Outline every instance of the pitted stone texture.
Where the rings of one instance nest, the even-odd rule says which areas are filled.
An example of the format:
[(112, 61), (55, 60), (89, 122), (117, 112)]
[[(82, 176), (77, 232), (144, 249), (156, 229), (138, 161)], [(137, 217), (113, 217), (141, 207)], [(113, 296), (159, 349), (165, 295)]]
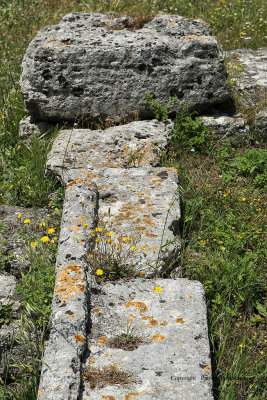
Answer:
[(266, 107), (256, 115), (255, 122), (255, 133), (257, 136), (259, 138), (266, 142), (267, 140), (267, 107)]
[(141, 166), (155, 165), (159, 164), (162, 153), (170, 140), (174, 124), (170, 121), (162, 122), (155, 120), (151, 121), (136, 121), (125, 125), (113, 127), (103, 130), (76, 129), (70, 130), (63, 130), (54, 142), (47, 161), (47, 169), (56, 172), (64, 179), (64, 171), (69, 169), (86, 168), (100, 168), (104, 167), (123, 168)]
[(40, 136), (44, 134), (50, 134), (54, 132), (55, 128), (55, 124), (51, 124), (47, 122), (34, 122), (31, 117), (27, 117), (27, 118), (22, 119), (19, 124), (19, 135), (21, 139), (25, 140), (29, 140), (32, 136), (34, 134), (38, 136)]
[(14, 276), (2, 275), (1, 273), (0, 278), (0, 301), (4, 301), (6, 299), (11, 297), (12, 298), (15, 292), (16, 282), (16, 280)]
[(213, 116), (205, 116), (201, 118), (204, 124), (209, 127), (212, 133), (217, 136), (218, 139), (222, 140), (230, 138), (233, 142), (243, 142), (249, 138), (249, 128), (245, 124), (244, 120), (240, 117), (236, 116), (231, 117), (223, 115), (217, 115)]
[(111, 228), (114, 233), (114, 241), (124, 237), (130, 237), (137, 240), (136, 247), (138, 254), (134, 252), (128, 261), (133, 264), (135, 269), (142, 272), (147, 276), (154, 275), (156, 270), (165, 271), (172, 263), (177, 264), (180, 253), (179, 228), (180, 210), (177, 171), (173, 168), (160, 168), (142, 167), (144, 168), (123, 169), (109, 168), (90, 171), (69, 171), (69, 185), (77, 181), (82, 177), (87, 180), (87, 184), (96, 183), (99, 193), (99, 216), (101, 220), (105, 214), (114, 220)]
[(81, 178), (79, 181), (68, 186), (65, 197), (56, 269), (56, 280), (52, 308), (50, 337), (46, 344), (38, 396), (38, 400), (77, 400), (80, 387), (80, 379), (81, 359), (85, 350), (87, 315), (88, 315), (87, 302), (88, 290), (86, 276), (87, 265), (86, 260), (86, 229), (94, 226), (97, 207), (97, 195), (96, 188), (92, 185), (90, 189)]
[(263, 104), (267, 105), (267, 47), (256, 50), (246, 49), (239, 49), (231, 51), (225, 53), (225, 55), (239, 64), (242, 64), (242, 75), (237, 73), (234, 79), (236, 83), (235, 88), (239, 93), (241, 101), (247, 106), (253, 106)]
[[(123, 283), (109, 283), (99, 286), (98, 294), (91, 293), (91, 310), (92, 328), (89, 338), (90, 357), (86, 363), (85, 372), (88, 368), (92, 372), (107, 369), (129, 373), (128, 383), (112, 385), (103, 379), (99, 378), (100, 374), (95, 373), (98, 380), (95, 387), (90, 388), (90, 382), (84, 379), (84, 392), (81, 400), (115, 399), (122, 400), (140, 398), (140, 400), (194, 400), (213, 400), (211, 368), (205, 300), (203, 287), (200, 282), (184, 279), (168, 280), (170, 279), (146, 280), (138, 279)], [(141, 342), (137, 348), (130, 351), (120, 348), (112, 348), (112, 339), (123, 334), (141, 338)], [(158, 285), (162, 290), (159, 294), (155, 290)]]
[(27, 112), (38, 120), (57, 121), (65, 120), (72, 121), (79, 119), (92, 120), (103, 120), (110, 119), (117, 122), (139, 115), (140, 119), (151, 118), (152, 112), (144, 102), (147, 94), (152, 92), (163, 106), (167, 106), (171, 97), (176, 96), (179, 100), (169, 108), (171, 112), (180, 110), (182, 103), (187, 103), (190, 109), (205, 109), (215, 104), (222, 103), (229, 99), (226, 83), (226, 73), (223, 57), (216, 38), (212, 36), (208, 27), (202, 20), (189, 20), (178, 16), (160, 15), (139, 30), (116, 29), (117, 22), (121, 29), (122, 19), (102, 14), (71, 13), (65, 16), (59, 24), (41, 29), (28, 47), (22, 65), (21, 85)]

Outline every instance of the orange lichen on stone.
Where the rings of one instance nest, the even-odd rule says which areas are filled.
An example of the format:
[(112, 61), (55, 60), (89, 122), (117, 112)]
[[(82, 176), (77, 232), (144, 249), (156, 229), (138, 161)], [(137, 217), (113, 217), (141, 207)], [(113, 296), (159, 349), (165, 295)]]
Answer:
[(101, 308), (97, 307), (93, 308), (92, 311), (96, 313), (96, 312), (100, 312), (101, 310)]
[(79, 277), (69, 275), (74, 273), (78, 275), (82, 275), (82, 267), (77, 265), (78, 264), (74, 264), (65, 267), (58, 275), (55, 287), (55, 292), (57, 295), (59, 300), (63, 302), (70, 298), (77, 298), (74, 296), (85, 292), (85, 285), (84, 280)]
[(95, 363), (94, 359), (90, 359), (89, 362), (90, 366), (91, 365)]
[(152, 339), (156, 342), (163, 341), (161, 340), (166, 340), (167, 338), (166, 336), (158, 334), (154, 335), (152, 335)]
[(98, 343), (103, 344), (108, 342), (108, 338), (104, 336), (102, 336), (97, 339)]
[(81, 228), (77, 225), (71, 226), (69, 225), (68, 227), (69, 231), (79, 231)]
[(129, 392), (129, 393), (124, 395), (124, 400), (133, 400), (133, 397), (131, 396), (139, 396), (142, 394), (139, 392)]
[(189, 298), (193, 298), (193, 296), (191, 295), (189, 295)]
[(115, 396), (111, 395), (112, 396), (108, 395), (102, 395), (102, 399), (111, 400), (115, 400)]
[(183, 324), (186, 322), (181, 318), (177, 318), (176, 321), (176, 323), (180, 323)]
[(145, 303), (143, 302), (134, 301), (130, 301), (125, 304), (125, 307), (129, 308), (129, 307), (133, 306), (136, 308), (136, 312), (138, 309), (140, 313), (140, 315), (143, 314), (143, 313), (148, 311), (148, 309)]
[(160, 178), (152, 180), (153, 183), (162, 183), (163, 181), (163, 179)]
[(71, 187), (76, 184), (80, 184), (84, 182), (84, 180), (80, 178), (77, 177), (75, 178), (69, 183), (68, 182), (67, 188)]
[(85, 341), (85, 340), (84, 336), (77, 334), (73, 337), (73, 340), (77, 343), (84, 343)]
[(118, 365), (114, 364), (112, 365), (110, 365), (109, 368), (111, 370), (118, 370), (119, 369)]
[(41, 389), (38, 393), (38, 397), (41, 397), (43, 395), (44, 391), (42, 390)]
[(148, 320), (149, 325), (142, 325), (145, 326), (149, 327), (156, 326), (158, 325), (158, 321), (157, 320), (152, 317), (154, 316), (145, 316), (141, 318), (144, 320)]
[(204, 369), (205, 370), (211, 370), (211, 367), (207, 365)]
[(161, 322), (160, 325), (162, 326), (166, 326), (167, 324), (167, 322)]

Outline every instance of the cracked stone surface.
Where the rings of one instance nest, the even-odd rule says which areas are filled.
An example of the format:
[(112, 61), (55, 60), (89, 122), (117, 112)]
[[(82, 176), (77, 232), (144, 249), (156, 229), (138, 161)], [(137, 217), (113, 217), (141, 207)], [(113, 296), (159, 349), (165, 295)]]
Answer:
[(145, 400), (192, 400), (213, 399), (212, 392), (211, 363), (209, 351), (209, 345), (206, 316), (206, 310), (203, 286), (198, 282), (185, 279), (163, 279), (151, 280), (139, 279), (126, 282), (111, 282), (98, 286), (91, 295), (91, 311), (92, 329), (88, 338), (88, 357), (84, 366), (83, 377), (84, 388), (82, 400), (96, 400), (100, 399), (127, 400), (138, 398)]
[(226, 83), (226, 74), (223, 55), (216, 38), (212, 36), (209, 26), (202, 20), (191, 20), (180, 16), (160, 15), (139, 29), (131, 30), (132, 19), (111, 17), (106, 14), (71, 13), (65, 16), (59, 24), (41, 29), (28, 47), (22, 65), (21, 86), (27, 112), (38, 121), (48, 121), (103, 120), (110, 119), (117, 122), (124, 121), (139, 114), (139, 119), (145, 119), (153, 114), (144, 101), (147, 94), (153, 92), (160, 103), (166, 107), (172, 97), (176, 96), (178, 101), (170, 107), (170, 112), (176, 112), (181, 109), (182, 103), (187, 103), (190, 109), (207, 109), (214, 105), (226, 102), (229, 98)]
[(156, 120), (150, 121), (137, 121), (124, 125), (113, 127), (103, 130), (76, 129), (68, 130), (63, 130), (55, 140), (47, 161), (47, 169), (55, 171), (65, 180), (65, 171), (71, 169), (86, 168), (92, 168), (96, 169), (105, 167), (119, 168), (138, 167), (159, 164), (162, 154), (171, 138), (173, 127), (173, 123), (169, 120), (163, 123)]

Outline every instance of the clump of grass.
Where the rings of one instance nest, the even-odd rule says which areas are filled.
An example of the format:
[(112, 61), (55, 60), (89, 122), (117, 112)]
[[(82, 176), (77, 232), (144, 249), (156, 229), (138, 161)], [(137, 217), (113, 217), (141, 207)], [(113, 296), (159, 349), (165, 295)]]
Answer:
[(93, 389), (97, 386), (101, 388), (101, 387), (117, 385), (126, 385), (130, 383), (134, 383), (133, 375), (129, 372), (119, 370), (119, 367), (115, 365), (111, 366), (98, 369), (91, 366), (86, 368), (83, 374), (83, 380), (88, 382), (90, 384), (90, 388)]
[(22, 271), (21, 279), (16, 288), (17, 294), (21, 297), (20, 318), (16, 323), (16, 329), (10, 348), (8, 358), (4, 367), (4, 376), (0, 377), (2, 385), (0, 392), (0, 398), (12, 400), (19, 399), (32, 400), (37, 398), (37, 394), (45, 340), (47, 339), (49, 330), (49, 321), (55, 278), (55, 267), (57, 248), (57, 242), (59, 227), (60, 210), (50, 202), (51, 212), (53, 209), (53, 224), (49, 214), (37, 225), (31, 219), (21, 213), (18, 214), (18, 218), (21, 222), (21, 234), (25, 243), (25, 253), (30, 263), (29, 269)]
[(107, 213), (101, 217), (100, 216), (97, 227), (92, 231), (88, 231), (90, 246), (91, 249), (88, 255), (88, 262), (93, 274), (96, 276), (98, 282), (102, 282), (109, 280), (126, 279), (138, 275), (134, 268), (137, 263), (145, 257), (145, 252), (141, 249), (140, 242), (140, 234), (125, 235), (118, 232), (116, 227), (112, 225), (116, 221)]

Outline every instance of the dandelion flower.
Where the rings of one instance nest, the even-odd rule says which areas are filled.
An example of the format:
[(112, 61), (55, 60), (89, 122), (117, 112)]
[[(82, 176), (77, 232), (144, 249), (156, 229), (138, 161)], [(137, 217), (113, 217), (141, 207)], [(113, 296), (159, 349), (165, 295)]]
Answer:
[(47, 236), (43, 236), (41, 239), (42, 242), (48, 242), (49, 241), (49, 237)]
[(26, 224), (30, 223), (31, 220), (29, 219), (25, 219), (24, 222)]
[(101, 240), (98, 238), (95, 240), (96, 242), (97, 243)]
[(113, 219), (109, 220), (112, 222), (110, 223), (114, 223), (115, 220)]
[(133, 251), (135, 248), (135, 246), (131, 246), (130, 251)]
[(90, 258), (93, 258), (93, 254), (88, 254), (89, 259)]
[(162, 289), (160, 286), (156, 286), (158, 287), (155, 287), (155, 291), (158, 293), (159, 293), (163, 290)]
[(94, 230), (97, 232), (102, 232), (102, 229), (98, 227)]
[(45, 226), (45, 222), (41, 222), (39, 225), (40, 227)]
[(22, 217), (22, 213), (19, 213), (18, 216), (18, 218), (21, 218)]
[(242, 344), (240, 344), (239, 347), (242, 348), (245, 346)]
[(37, 246), (37, 242), (35, 241), (33, 242), (32, 243), (31, 241), (30, 246), (34, 248), (35, 247)]
[(53, 228), (49, 228), (48, 230), (48, 234), (54, 233), (55, 231), (55, 229)]
[(87, 226), (88, 228), (88, 223), (86, 223), (82, 225), (86, 228)]
[(112, 237), (114, 234), (111, 232), (110, 231), (107, 235), (107, 236)]
[(101, 269), (97, 269), (96, 274), (99, 276), (103, 274), (103, 270)]

